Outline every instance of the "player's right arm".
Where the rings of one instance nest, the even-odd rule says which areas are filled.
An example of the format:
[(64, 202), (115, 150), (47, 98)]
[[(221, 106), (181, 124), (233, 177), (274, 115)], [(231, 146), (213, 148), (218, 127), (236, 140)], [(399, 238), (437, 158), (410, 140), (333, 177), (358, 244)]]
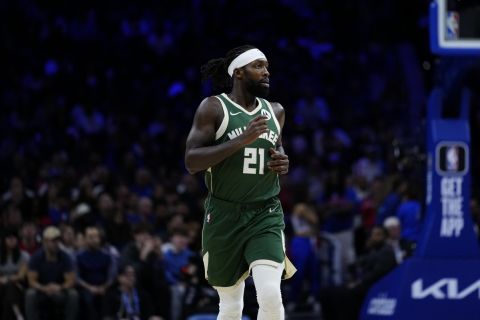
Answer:
[(216, 131), (223, 119), (223, 109), (218, 99), (214, 97), (210, 97), (203, 100), (197, 109), (194, 117), (193, 124), (186, 142), (185, 163), (188, 172), (192, 174), (205, 170), (217, 164), (233, 154), (240, 149), (256, 140), (262, 134), (268, 131), (265, 116), (258, 116), (251, 121), (244, 132), (236, 138), (214, 146)]

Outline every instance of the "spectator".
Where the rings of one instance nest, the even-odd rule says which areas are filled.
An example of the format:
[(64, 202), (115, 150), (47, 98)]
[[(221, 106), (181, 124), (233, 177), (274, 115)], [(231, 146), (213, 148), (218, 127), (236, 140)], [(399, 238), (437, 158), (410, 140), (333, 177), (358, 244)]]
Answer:
[(355, 191), (351, 183), (350, 179), (344, 179), (338, 171), (331, 171), (327, 179), (327, 188), (325, 198), (325, 202), (320, 205), (320, 210), (322, 219), (321, 224), (322, 231), (327, 233), (340, 243), (341, 271), (340, 274), (341, 280), (344, 284), (349, 278), (348, 266), (355, 261), (354, 238), (354, 219), (357, 213), (358, 204), (361, 200)]
[(3, 222), (4, 227), (9, 228), (17, 229), (22, 225), (23, 221), (22, 214), (19, 208), (14, 204), (10, 204), (3, 210), (2, 214)]
[(112, 257), (101, 249), (101, 232), (96, 226), (86, 227), (85, 234), (85, 238), (87, 249), (77, 255), (77, 260), (78, 284), (80, 288), (80, 294), (81, 300), (84, 304), (85, 310), (84, 314), (88, 319), (97, 320), (101, 319), (101, 314), (98, 313), (103, 303), (103, 299), (106, 291), (113, 281), (111, 277), (113, 264)]
[(387, 242), (393, 249), (394, 251), (397, 263), (398, 264), (402, 263), (405, 259), (411, 256), (415, 247), (415, 243), (407, 239), (401, 237), (401, 226), (400, 222), (398, 218), (393, 216), (394, 217), (389, 217), (385, 220), (383, 225), (386, 230), (388, 235)]
[[(202, 315), (211, 314), (216, 315), (218, 312), (218, 296), (215, 290), (209, 285), (204, 276), (204, 271), (203, 262), (201, 256), (194, 254), (191, 258), (188, 264), (184, 269), (184, 280), (186, 291), (184, 295), (182, 310), (182, 319), (186, 318), (191, 320), (196, 319), (202, 319)], [(244, 314), (257, 313), (257, 302), (254, 300), (252, 304), (247, 300), (244, 306)], [(253, 293), (253, 297), (255, 296), (253, 284), (250, 285), (252, 286), (246, 287), (246, 294)], [(255, 304), (255, 309), (249, 306)], [(198, 318), (194, 317), (198, 314)], [(253, 289), (251, 291), (247, 289)]]
[(1, 201), (3, 206), (13, 206), (14, 208), (18, 208), (20, 214), (21, 220), (29, 220), (35, 218), (35, 195), (33, 191), (29, 189), (25, 188), (24, 183), (20, 177), (16, 176), (11, 179), (9, 189), (2, 196)]
[(421, 229), (422, 217), (422, 208), (421, 204), (418, 200), (419, 196), (415, 185), (409, 184), (406, 190), (401, 203), (397, 210), (396, 215), (400, 221), (402, 228), (401, 237), (411, 241), (417, 243)]
[(156, 292), (156, 285), (160, 279), (155, 279), (155, 277), (161, 275), (155, 275), (154, 272), (159, 270), (157, 268), (157, 263), (160, 259), (159, 242), (151, 235), (151, 224), (140, 223), (133, 227), (134, 240), (124, 248), (121, 254), (120, 264), (128, 264), (134, 266), (137, 276), (137, 285), (144, 290), (156, 300), (152, 301), (157, 308), (159, 303), (165, 303), (165, 298), (160, 292)]
[(387, 242), (387, 233), (385, 229), (381, 227), (374, 227), (371, 232), (370, 237), (367, 241), (367, 247), (368, 251), (367, 254), (359, 258), (356, 262), (357, 272), (358, 273), (357, 280), (349, 287), (358, 287), (365, 291), (379, 279), (396, 266), (396, 262), (392, 247)]
[(378, 213), (378, 206), (385, 196), (384, 191), (385, 185), (383, 177), (375, 177), (371, 182), (369, 186), (369, 190), (367, 196), (361, 201), (359, 209), (362, 223), (362, 228), (369, 233), (375, 224)]
[(390, 271), (397, 265), (393, 250), (386, 241), (387, 236), (386, 230), (381, 227), (377, 226), (372, 229), (370, 237), (367, 242), (367, 246), (368, 250), (367, 254), (359, 258), (356, 262), (356, 266), (358, 274), (356, 279), (345, 286), (327, 288), (322, 291), (320, 295), (320, 299), (322, 307), (322, 314), (326, 320), (349, 320), (358, 319), (359, 314), (363, 300), (371, 286), (378, 280)]
[(141, 222), (154, 223), (155, 217), (153, 213), (153, 202), (149, 197), (143, 196), (138, 199), (136, 210), (131, 213), (127, 215), (127, 219), (130, 224), (137, 224)]
[(170, 306), (171, 300), (170, 295), (170, 288), (167, 282), (165, 272), (165, 263), (162, 250), (162, 239), (158, 236), (154, 236), (154, 251), (156, 254), (156, 260), (154, 266), (152, 274), (153, 278), (153, 293), (152, 297), (156, 297), (154, 302), (157, 314), (165, 319), (170, 319)]
[(291, 218), (291, 222), (293, 226), (294, 235), (290, 243), (290, 255), (292, 259), (292, 263), (296, 266), (297, 272), (289, 284), (290, 292), (289, 303), (286, 309), (291, 311), (295, 309), (303, 297), (298, 292), (306, 292), (302, 289), (306, 284), (310, 300), (318, 296), (320, 283), (319, 277), (319, 263), (316, 252), (316, 245), (318, 229), (318, 216), (312, 207), (304, 203), (299, 203), (294, 206)]
[(23, 319), (22, 311), (23, 303), (23, 293), (26, 277), (27, 267), (29, 256), (25, 251), (20, 250), (18, 243), (18, 233), (14, 230), (10, 229), (5, 232), (2, 238), (0, 248), (0, 301), (2, 302), (1, 307), (1, 319), (8, 320), (18, 320)]
[(75, 233), (73, 227), (69, 225), (65, 224), (60, 227), (61, 235), (61, 241), (59, 244), (60, 249), (61, 249), (69, 255), (75, 265), (76, 255), (77, 251), (75, 242)]
[(42, 224), (46, 225), (47, 224), (60, 225), (58, 224), (63, 223), (69, 220), (68, 201), (67, 195), (65, 195), (59, 187), (59, 186), (53, 183), (48, 186), (48, 192), (46, 202), (48, 203), (45, 209), (48, 215), (44, 216), (42, 220)]
[(134, 240), (127, 245), (124, 249), (121, 254), (121, 264), (129, 264), (134, 266), (138, 275), (142, 274), (142, 269), (147, 261), (154, 255), (154, 242), (151, 233), (151, 225), (144, 223), (136, 225), (133, 229), (133, 234)]
[[(37, 252), (31, 257), (28, 268), (28, 278), (29, 288), (26, 293), (25, 304), (26, 315), (28, 320), (37, 320), (48, 311), (63, 310), (64, 319), (69, 320), (75, 320), (77, 315), (78, 303), (78, 296), (77, 292), (74, 288), (75, 282), (75, 275), (73, 267), (73, 263), (69, 256), (59, 248), (60, 230), (54, 226), (50, 226), (45, 229), (43, 233), (43, 248)], [(53, 303), (54, 308), (50, 307)]]
[(94, 211), (93, 213), (91, 207), (87, 202), (82, 202), (75, 206), (72, 211), (70, 219), (70, 223), (73, 227), (76, 233), (81, 232), (82, 234), (86, 227), (95, 224), (96, 220)]
[(376, 153), (371, 146), (367, 146), (364, 151), (364, 155), (355, 162), (352, 168), (352, 170), (355, 176), (360, 176), (365, 179), (366, 179), (368, 183), (372, 182), (374, 178), (380, 176), (382, 173), (382, 167), (381, 162)]
[(355, 234), (355, 251), (358, 256), (363, 255), (366, 249), (365, 246), (366, 240), (376, 221), (377, 212), (379, 204), (384, 197), (384, 181), (383, 177), (376, 177), (369, 183), (368, 191), (362, 200), (359, 205), (359, 215), (361, 219), (361, 225), (356, 227)]
[(76, 232), (75, 235), (75, 243), (74, 245), (77, 253), (81, 252), (86, 249), (85, 237), (83, 232)]
[(163, 245), (162, 249), (164, 256), (164, 261), (166, 277), (167, 282), (170, 286), (171, 290), (171, 319), (176, 320), (180, 319), (182, 306), (185, 292), (184, 273), (184, 268), (188, 265), (193, 253), (188, 248), (188, 244), (189, 234), (187, 229), (184, 226), (175, 228), (171, 231), (170, 242)]
[(136, 273), (134, 266), (130, 264), (125, 264), (120, 268), (118, 276), (118, 281), (116, 285), (109, 289), (104, 300), (103, 309), (104, 320), (128, 319), (137, 320), (160, 320), (161, 318), (155, 315), (153, 306), (149, 295), (144, 290), (137, 286)]
[(19, 245), (20, 249), (28, 253), (30, 256), (34, 254), (40, 246), (37, 240), (38, 234), (38, 229), (35, 223), (31, 222), (25, 222), (20, 230), (20, 241)]
[(118, 249), (113, 245), (109, 242), (105, 234), (105, 232), (102, 228), (98, 227), (98, 229), (100, 233), (101, 243), (101, 250), (110, 256), (112, 261), (111, 272), (110, 278), (112, 278), (113, 279), (116, 275), (120, 258), (120, 253)]
[(295, 106), (296, 122), (307, 127), (311, 129), (316, 129), (320, 123), (325, 123), (329, 122), (330, 118), (330, 108), (325, 100), (321, 97), (315, 95), (315, 92), (309, 90), (306, 95), (298, 100)]
[(161, 252), (162, 242), (161, 238), (151, 235), (151, 227), (149, 224), (141, 223), (133, 227), (134, 241), (127, 245), (122, 252), (120, 259), (120, 265), (126, 264), (134, 266), (137, 275), (137, 285), (145, 291), (151, 297), (155, 313), (169, 320), (170, 308), (170, 289), (167, 283), (165, 272), (165, 265), (162, 250)]
[(104, 222), (106, 237), (112, 245), (114, 245), (117, 249), (121, 251), (130, 241), (132, 237), (132, 230), (131, 226), (126, 219), (125, 215), (122, 209), (118, 208), (111, 217), (107, 218)]
[(407, 185), (405, 181), (400, 177), (395, 177), (392, 183), (391, 191), (387, 195), (378, 208), (377, 214), (376, 225), (383, 225), (385, 219), (396, 214), (398, 206), (401, 204), (402, 199), (402, 195), (405, 193)]
[(112, 198), (110, 194), (106, 193), (103, 193), (99, 195), (97, 202), (97, 206), (98, 214), (101, 220), (104, 221), (109, 219), (113, 216), (115, 209), (115, 203)]
[(152, 183), (152, 179), (151, 172), (147, 169), (145, 168), (141, 168), (136, 171), (135, 176), (135, 182), (133, 186), (131, 188), (132, 192), (136, 194), (141, 197), (149, 197), (153, 196), (154, 189), (154, 185)]

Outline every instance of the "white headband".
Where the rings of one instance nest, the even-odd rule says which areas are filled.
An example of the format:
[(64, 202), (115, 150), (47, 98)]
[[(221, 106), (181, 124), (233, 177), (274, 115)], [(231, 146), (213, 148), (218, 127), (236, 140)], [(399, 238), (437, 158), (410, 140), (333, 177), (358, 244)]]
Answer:
[(236, 68), (240, 68), (258, 59), (265, 59), (266, 61), (266, 56), (258, 49), (251, 49), (244, 52), (238, 56), (232, 61), (228, 67), (228, 74), (233, 77), (233, 72)]

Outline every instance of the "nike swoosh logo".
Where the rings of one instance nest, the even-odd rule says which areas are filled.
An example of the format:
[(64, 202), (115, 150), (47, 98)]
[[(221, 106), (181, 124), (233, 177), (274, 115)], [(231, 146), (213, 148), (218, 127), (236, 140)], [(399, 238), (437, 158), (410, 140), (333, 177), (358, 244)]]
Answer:
[(274, 210), (274, 208), (269, 208), (269, 212), (272, 213)]
[(234, 116), (239, 114), (242, 112), (232, 113), (230, 110), (230, 115)]

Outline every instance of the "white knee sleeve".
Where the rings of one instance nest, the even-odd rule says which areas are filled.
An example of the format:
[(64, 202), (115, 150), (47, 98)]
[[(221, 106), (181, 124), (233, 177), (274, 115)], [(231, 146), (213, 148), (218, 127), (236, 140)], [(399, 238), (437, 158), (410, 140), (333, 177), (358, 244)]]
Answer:
[(243, 299), (245, 284), (242, 280), (242, 282), (236, 286), (228, 287), (214, 287), (217, 291), (219, 295), (220, 300), (219, 307), (219, 312), (217, 320), (240, 320), (242, 316), (243, 304)]
[(259, 307), (258, 320), (284, 320), (284, 310), (282, 302), (282, 298), (280, 288), (281, 278), (284, 268), (283, 263), (276, 267), (269, 265), (257, 264), (252, 269), (252, 273), (255, 285)]

